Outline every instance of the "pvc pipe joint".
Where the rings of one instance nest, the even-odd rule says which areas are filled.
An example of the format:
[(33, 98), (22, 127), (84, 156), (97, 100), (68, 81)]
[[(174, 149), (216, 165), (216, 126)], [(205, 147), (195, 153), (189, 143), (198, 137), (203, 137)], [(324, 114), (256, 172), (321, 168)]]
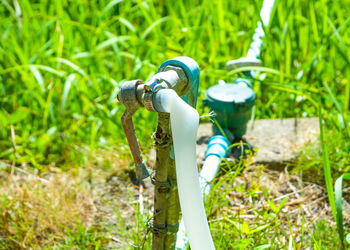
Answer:
[(231, 144), (229, 140), (225, 137), (222, 135), (214, 135), (216, 136), (211, 137), (208, 143), (208, 148), (205, 156), (206, 158), (211, 155), (215, 155), (220, 158), (225, 158), (228, 156), (229, 152), (229, 147)]

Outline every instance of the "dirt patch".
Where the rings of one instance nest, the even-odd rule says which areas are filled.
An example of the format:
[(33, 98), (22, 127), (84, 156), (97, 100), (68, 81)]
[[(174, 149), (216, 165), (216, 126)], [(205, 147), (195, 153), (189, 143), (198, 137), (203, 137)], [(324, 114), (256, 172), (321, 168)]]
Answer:
[[(16, 167), (13, 175), (6, 171), (0, 171), (0, 177), (2, 180), (0, 187), (1, 206), (0, 207), (0, 247), (5, 245), (7, 249), (16, 249), (32, 247), (36, 245), (41, 246), (48, 246), (52, 244), (54, 238), (58, 238), (63, 239), (69, 232), (73, 232), (80, 225), (87, 228), (94, 224), (97, 209), (94, 203), (94, 197), (78, 183), (76, 178), (73, 178), (71, 174), (63, 172), (58, 169), (52, 169), (40, 178), (30, 167), (23, 166), (21, 167)], [(8, 167), (8, 164), (2, 162), (1, 167)]]
[[(246, 147), (250, 149), (252, 148), (256, 149), (256, 153), (252, 161), (257, 164), (264, 164), (269, 167), (276, 169), (283, 170), (285, 163), (292, 162), (299, 154), (305, 144), (318, 143), (319, 127), (319, 123), (318, 118), (291, 118), (287, 119), (266, 119), (253, 121), (249, 121), (246, 134), (243, 137), (243, 142), (250, 145)], [(197, 157), (203, 161), (207, 147), (208, 140), (213, 135), (211, 123), (203, 123), (199, 125), (197, 140)], [(234, 147), (231, 153), (231, 157), (239, 158), (241, 151), (238, 147)]]
[[(244, 215), (253, 215), (254, 211), (271, 208), (268, 201), (271, 201), (277, 205), (281, 203), (284, 199), (288, 198), (281, 211), (288, 214), (291, 224), (300, 229), (303, 217), (310, 224), (318, 220), (324, 220), (328, 221), (330, 225), (335, 225), (331, 212), (328, 200), (327, 192), (324, 186), (309, 182), (303, 182), (301, 175), (290, 174), (287, 167), (282, 171), (278, 171), (264, 168), (260, 165), (253, 165), (245, 169), (241, 175), (236, 177), (232, 186), (243, 186), (244, 190), (248, 190), (253, 186), (259, 187), (255, 192), (254, 199), (244, 193), (237, 191), (230, 192), (231, 205), (229, 209), (233, 211), (244, 211)], [(350, 221), (350, 204), (344, 200), (343, 207), (343, 211), (344, 221)], [(343, 192), (349, 192), (350, 188), (346, 188)]]
[[(72, 221), (80, 221), (86, 228), (100, 226), (104, 235), (106, 248), (123, 249), (128, 248), (134, 244), (140, 245), (147, 230), (142, 220), (152, 217), (153, 197), (153, 186), (148, 179), (139, 185), (134, 178), (134, 172), (129, 169), (130, 160), (123, 161), (112, 153), (95, 152), (90, 165), (74, 170), (64, 172), (56, 168), (52, 168), (40, 177), (33, 169), (22, 166), (16, 167), (14, 175), (10, 181), (8, 171), (3, 171), (0, 175), (1, 182), (0, 189), (3, 201), (7, 203), (1, 207), (0, 218), (2, 215), (0, 238), (5, 238), (17, 234), (22, 235), (19, 246), (23, 248), (32, 245), (46, 245), (52, 242), (52, 234), (64, 240), (66, 231), (56, 225), (74, 226)], [(300, 229), (303, 221), (311, 225), (318, 220), (328, 221), (329, 225), (335, 225), (328, 202), (327, 192), (323, 186), (309, 182), (304, 182), (300, 175), (290, 174), (286, 167), (279, 171), (266, 168), (262, 164), (257, 164), (252, 161), (247, 163), (245, 169), (232, 182), (226, 183), (214, 192), (219, 192), (228, 184), (232, 190), (227, 194), (228, 206), (219, 206), (211, 211), (208, 220), (220, 220), (220, 215), (226, 213), (234, 215), (253, 225), (260, 219), (257, 212), (271, 210), (271, 201), (278, 206), (284, 199), (288, 198), (278, 216), (281, 216), (281, 227), (287, 232), (289, 228), (288, 221), (283, 219), (287, 214), (293, 231), (297, 235), (296, 240), (300, 239)], [(202, 164), (209, 137), (207, 128), (202, 127), (199, 133), (197, 157)], [(9, 226), (19, 219), (23, 220), (18, 211), (25, 212), (28, 224), (27, 231)], [(344, 221), (350, 221), (350, 206), (344, 199)], [(5, 169), (11, 167), (6, 163), (1, 163)], [(229, 159), (231, 165), (235, 166), (235, 162)], [(343, 192), (350, 192), (349, 187)], [(28, 228), (33, 232), (28, 234)], [(220, 181), (220, 177), (213, 182)]]

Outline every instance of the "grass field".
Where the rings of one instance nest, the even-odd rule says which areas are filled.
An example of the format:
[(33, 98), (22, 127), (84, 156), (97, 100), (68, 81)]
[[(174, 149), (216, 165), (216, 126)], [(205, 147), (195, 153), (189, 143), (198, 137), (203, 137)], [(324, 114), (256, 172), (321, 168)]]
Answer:
[[(230, 83), (240, 72), (227, 72), (224, 64), (229, 60), (238, 58), (247, 53), (263, 1), (160, 1), (124, 0), (76, 1), (60, 0), (54, 1), (0, 0), (0, 165), (3, 170), (0, 199), (0, 246), (16, 249), (20, 247), (104, 248), (109, 240), (106, 232), (117, 232), (121, 239), (130, 238), (129, 243), (139, 245), (146, 230), (146, 219), (135, 206), (135, 226), (126, 233), (120, 210), (115, 209), (119, 221), (117, 229), (86, 221), (92, 195), (86, 183), (96, 178), (110, 176), (128, 168), (132, 161), (120, 120), (124, 108), (115, 99), (121, 85), (125, 80), (140, 79), (145, 81), (152, 76), (163, 61), (181, 55), (190, 56), (198, 62), (201, 72), (198, 110), (201, 116), (209, 113), (202, 103), (205, 90), (222, 79)], [(321, 168), (326, 165), (334, 180), (342, 174), (350, 172), (350, 36), (349, 0), (334, 1), (320, 0), (306, 1), (278, 0), (272, 13), (271, 24), (267, 27), (262, 53), (263, 66), (259, 78), (255, 79), (254, 88), (257, 94), (255, 119), (322, 116), (324, 122), (323, 159), (320, 149), (306, 148), (295, 164), (295, 172), (305, 171), (318, 180), (325, 180)], [(299, 230), (310, 232), (308, 240), (299, 242), (289, 238), (291, 234), (278, 224), (278, 207), (273, 218), (263, 213), (259, 223), (267, 222), (267, 227), (257, 231), (240, 233), (242, 226), (234, 218), (226, 217), (226, 223), (212, 222), (217, 249), (228, 244), (244, 247), (262, 246), (268, 248), (292, 247), (301, 248), (311, 244), (315, 249), (341, 247), (334, 224), (315, 221)], [(151, 135), (156, 126), (156, 113), (138, 112), (134, 119), (143, 152), (148, 153), (152, 145)], [(13, 177), (11, 169), (27, 172), (34, 176), (23, 182)], [(53, 172), (60, 176), (55, 183), (46, 183), (45, 178)], [(232, 183), (235, 179), (229, 175), (221, 183)], [(53, 197), (45, 197), (45, 190), (52, 190)], [(45, 216), (31, 208), (31, 206), (46, 212)], [(64, 175), (71, 185), (66, 189)], [(46, 219), (50, 222), (46, 226), (40, 222)], [(85, 200), (87, 204), (82, 206), (79, 199)], [(230, 219), (235, 227), (227, 226)], [(58, 208), (67, 206), (67, 211)]]

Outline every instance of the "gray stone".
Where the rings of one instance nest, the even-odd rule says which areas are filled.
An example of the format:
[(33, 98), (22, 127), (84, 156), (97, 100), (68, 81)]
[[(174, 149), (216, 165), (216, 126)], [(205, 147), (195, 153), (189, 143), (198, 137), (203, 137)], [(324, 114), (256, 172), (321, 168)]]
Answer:
[[(286, 119), (273, 119), (257, 120), (253, 122), (249, 122), (246, 134), (243, 137), (243, 141), (249, 144), (257, 151), (253, 158), (253, 162), (259, 164), (266, 164), (272, 167), (277, 167), (283, 163), (293, 161), (299, 153), (305, 143), (318, 143), (319, 127), (319, 123), (318, 118), (301, 118), (297, 119), (291, 118)], [(204, 123), (199, 125), (197, 143), (197, 155), (199, 164), (203, 161), (207, 147), (208, 139), (213, 135), (211, 123)], [(233, 148), (231, 157), (237, 156), (237, 149), (239, 157), (241, 149)]]

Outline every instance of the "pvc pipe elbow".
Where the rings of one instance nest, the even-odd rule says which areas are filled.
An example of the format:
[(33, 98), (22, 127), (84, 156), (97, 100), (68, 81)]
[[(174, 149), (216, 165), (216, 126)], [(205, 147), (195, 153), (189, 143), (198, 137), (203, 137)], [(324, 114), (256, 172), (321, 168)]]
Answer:
[(154, 108), (157, 112), (170, 113), (171, 105), (173, 100), (179, 98), (180, 98), (173, 89), (162, 89), (157, 92), (153, 94), (152, 99), (153, 106)]

